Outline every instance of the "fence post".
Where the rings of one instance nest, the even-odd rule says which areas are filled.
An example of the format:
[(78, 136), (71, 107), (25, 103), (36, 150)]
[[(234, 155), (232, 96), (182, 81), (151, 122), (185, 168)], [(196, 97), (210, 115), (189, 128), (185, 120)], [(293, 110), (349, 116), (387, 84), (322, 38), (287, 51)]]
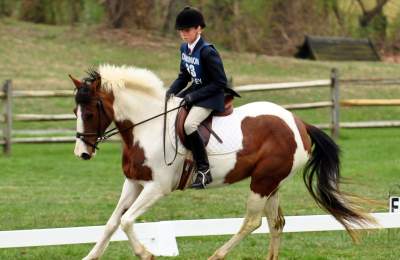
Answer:
[(12, 84), (11, 80), (7, 80), (4, 85), (3, 87), (4, 95), (4, 118), (3, 137), (4, 143), (3, 150), (4, 154), (9, 155), (11, 154), (11, 148), (12, 116)]
[(333, 139), (337, 139), (339, 136), (339, 114), (340, 110), (339, 91), (339, 74), (337, 69), (333, 68), (331, 71), (331, 99), (332, 103), (331, 116), (331, 135)]

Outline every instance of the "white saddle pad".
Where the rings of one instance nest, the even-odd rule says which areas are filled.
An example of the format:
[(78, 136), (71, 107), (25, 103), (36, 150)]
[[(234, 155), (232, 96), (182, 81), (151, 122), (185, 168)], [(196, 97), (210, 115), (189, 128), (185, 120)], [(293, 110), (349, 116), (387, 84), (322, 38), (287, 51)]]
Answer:
[[(222, 117), (214, 116), (212, 120), (212, 129), (220, 138), (224, 142), (219, 143), (215, 137), (211, 133), (209, 141), (206, 148), (208, 155), (214, 155), (225, 154), (235, 152), (242, 148), (242, 141), (243, 137), (241, 127), (241, 116), (235, 113), (235, 109), (231, 115)], [(168, 116), (168, 135), (170, 142), (175, 150), (175, 121), (176, 113), (172, 113), (172, 114)], [(178, 137), (178, 153), (182, 154), (186, 154), (187, 150), (182, 144)]]

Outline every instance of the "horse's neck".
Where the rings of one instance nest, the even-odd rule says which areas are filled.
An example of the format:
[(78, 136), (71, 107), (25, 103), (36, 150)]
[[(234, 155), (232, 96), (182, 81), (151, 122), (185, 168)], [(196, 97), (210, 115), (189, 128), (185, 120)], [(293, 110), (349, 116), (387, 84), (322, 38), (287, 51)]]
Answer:
[[(163, 95), (155, 96), (146, 94), (142, 92), (138, 92), (127, 89), (114, 94), (114, 110), (115, 120), (119, 122), (129, 121), (135, 124), (139, 123), (163, 112)], [(149, 143), (155, 144), (162, 140), (162, 116), (146, 122), (138, 126), (133, 129), (133, 142), (139, 141), (140, 145), (144, 146), (148, 146)]]
[(162, 112), (162, 97), (157, 97), (148, 95), (144, 93), (138, 92), (133, 91), (128, 89), (124, 89), (114, 94), (114, 113), (116, 121), (121, 121), (128, 120), (134, 123), (137, 123), (150, 117), (154, 115)]

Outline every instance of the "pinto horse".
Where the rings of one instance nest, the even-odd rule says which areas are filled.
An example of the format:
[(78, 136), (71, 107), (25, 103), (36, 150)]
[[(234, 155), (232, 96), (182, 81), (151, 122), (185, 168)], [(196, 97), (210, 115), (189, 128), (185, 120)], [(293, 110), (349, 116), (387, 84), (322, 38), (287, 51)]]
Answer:
[[(232, 152), (223, 154), (210, 154), (209, 158), (213, 181), (208, 187), (217, 187), (232, 184), (250, 177), (249, 194), (244, 222), (238, 233), (214, 253), (209, 259), (222, 259), (244, 238), (260, 226), (262, 217), (266, 215), (271, 236), (268, 259), (277, 259), (280, 243), (280, 238), (285, 222), (279, 203), (278, 190), (282, 183), (298, 170), (304, 168), (304, 181), (308, 190), (319, 206), (331, 214), (346, 228), (350, 235), (354, 238), (353, 223), (362, 226), (375, 221), (370, 215), (361, 211), (339, 191), (340, 174), (339, 167), (339, 148), (332, 139), (321, 130), (304, 122), (290, 112), (275, 104), (267, 102), (255, 102), (234, 109), (233, 115), (237, 119), (226, 128), (227, 133), (232, 128), (240, 129), (234, 139), (240, 142)], [(153, 259), (154, 257), (140, 242), (135, 234), (133, 227), (135, 220), (157, 201), (177, 189), (186, 155), (179, 153), (173, 164), (169, 166), (164, 162), (162, 137), (164, 128), (162, 117), (152, 117), (163, 112), (165, 90), (161, 81), (151, 71), (130, 67), (118, 67), (110, 65), (101, 65), (98, 69), (89, 71), (88, 76), (81, 81), (70, 76), (76, 86), (76, 96), (77, 136), (74, 154), (85, 160), (92, 158), (95, 153), (99, 141), (103, 140), (108, 126), (114, 123), (123, 143), (122, 166), (125, 180), (119, 202), (107, 223), (104, 232), (90, 252), (84, 259), (97, 259), (101, 257), (113, 233), (120, 226), (127, 236), (134, 253), (141, 259)], [(171, 142), (166, 144), (166, 155), (174, 154), (175, 149)], [(148, 118), (154, 119), (140, 125), (136, 124)], [(170, 118), (176, 115), (175, 111), (170, 113)], [(219, 133), (222, 140), (225, 138), (224, 133)]]

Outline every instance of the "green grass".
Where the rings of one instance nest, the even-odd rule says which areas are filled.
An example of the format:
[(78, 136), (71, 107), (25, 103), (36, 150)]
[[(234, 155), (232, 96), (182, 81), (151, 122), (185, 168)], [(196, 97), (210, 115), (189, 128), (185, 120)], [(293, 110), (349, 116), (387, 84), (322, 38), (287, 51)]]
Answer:
[[(87, 162), (78, 160), (73, 156), (73, 144), (13, 145), (13, 155), (9, 157), (0, 156), (0, 230), (6, 230), (97, 225), (104, 225), (117, 202), (123, 181), (120, 162), (120, 144), (103, 144), (96, 159)], [(73, 87), (66, 74), (70, 73), (81, 78), (88, 66), (106, 63), (134, 65), (154, 70), (168, 86), (177, 74), (179, 40), (173, 39), (163, 39), (156, 33), (148, 35), (144, 32), (131, 32), (134, 36), (127, 36), (124, 32), (103, 30), (97, 27), (70, 27), (35, 25), (4, 19), (0, 23), (0, 81), (12, 77), (15, 89), (68, 89)], [(344, 190), (381, 201), (383, 205), (367, 206), (372, 211), (387, 211), (386, 201), (388, 193), (393, 184), (399, 184), (400, 160), (400, 149), (399, 128), (392, 129), (342, 130), (339, 142), (343, 151), (342, 158), (343, 176), (350, 178), (350, 184), (342, 186)], [(331, 62), (309, 61), (244, 53), (233, 53), (219, 48), (228, 74), (233, 76), (235, 85), (252, 83), (279, 82), (328, 78), (331, 67), (338, 67), (342, 78), (363, 77), (398, 77), (400, 65), (374, 62)], [(398, 246), (400, 235), (398, 229), (368, 234), (360, 245), (353, 245), (349, 237), (343, 232), (297, 233), (284, 235), (281, 254), (282, 259), (399, 259)], [(229, 187), (201, 192), (197, 191), (176, 192), (159, 202), (137, 221), (141, 222), (180, 219), (243, 217), (248, 190), (248, 180)], [(92, 244), (0, 250), (0, 259), (78, 259), (87, 254)], [(282, 205), (285, 215), (302, 215), (323, 213), (312, 200), (298, 174), (283, 186), (281, 194)], [(237, 105), (259, 100), (268, 100), (282, 104), (310, 102), (329, 99), (329, 88), (247, 93), (237, 100)], [(14, 105), (15, 113), (71, 113), (74, 103), (72, 98), (55, 98), (51, 99), (16, 99)], [(179, 239), (180, 259), (204, 259), (230, 237), (224, 236)], [(341, 108), (341, 121), (384, 120), (399, 119), (400, 107), (385, 107), (381, 108)], [(399, 98), (400, 87), (365, 86), (359, 87), (344, 84), (341, 89), (341, 98)], [(263, 259), (267, 253), (268, 236), (263, 235), (251, 235), (227, 259)], [(133, 259), (127, 242), (112, 242), (103, 259)], [(308, 122), (321, 123), (329, 121), (329, 109), (295, 112)], [(59, 123), (15, 123), (15, 129), (74, 128), (74, 122)]]
[[(105, 144), (95, 159), (89, 162), (77, 160), (72, 153), (73, 145), (48, 145), (15, 145), (12, 158), (0, 157), (0, 164), (2, 168), (2, 180), (0, 186), (0, 194), (8, 194), (0, 197), (0, 230), (5, 230), (96, 225), (102, 225), (106, 222), (114, 207), (119, 195), (123, 179), (120, 167), (120, 146), (116, 144)], [(400, 141), (397, 137), (398, 130), (387, 129), (385, 130), (350, 130), (342, 131), (341, 145), (343, 152), (343, 176), (351, 179), (351, 183), (343, 186), (345, 190), (383, 202), (386, 204), (369, 208), (376, 212), (387, 212), (386, 199), (392, 184), (398, 183)], [(398, 244), (394, 244), (390, 241), (399, 241), (399, 233), (395, 230), (367, 234), (360, 245), (353, 245), (350, 238), (343, 232), (329, 232), (285, 234), (282, 249), (282, 259), (397, 259), (400, 255), (396, 250)], [(176, 192), (160, 201), (137, 221), (142, 222), (177, 219), (190, 219), (236, 217), (243, 217), (248, 190), (248, 180), (229, 187), (204, 191)], [(285, 215), (319, 214), (323, 213), (314, 203), (302, 182), (300, 173), (282, 187), (281, 194), (282, 205)], [(35, 259), (52, 258), (71, 259), (82, 257), (89, 251), (91, 245), (73, 245), (18, 249), (0, 249), (0, 259), (16, 259), (20, 258)], [(226, 240), (227, 236), (179, 239), (180, 259), (203, 259)], [(233, 251), (230, 259), (263, 259), (267, 251), (268, 236), (263, 235), (253, 235)], [(104, 259), (118, 259), (130, 257), (131, 253), (126, 242), (113, 242)]]

